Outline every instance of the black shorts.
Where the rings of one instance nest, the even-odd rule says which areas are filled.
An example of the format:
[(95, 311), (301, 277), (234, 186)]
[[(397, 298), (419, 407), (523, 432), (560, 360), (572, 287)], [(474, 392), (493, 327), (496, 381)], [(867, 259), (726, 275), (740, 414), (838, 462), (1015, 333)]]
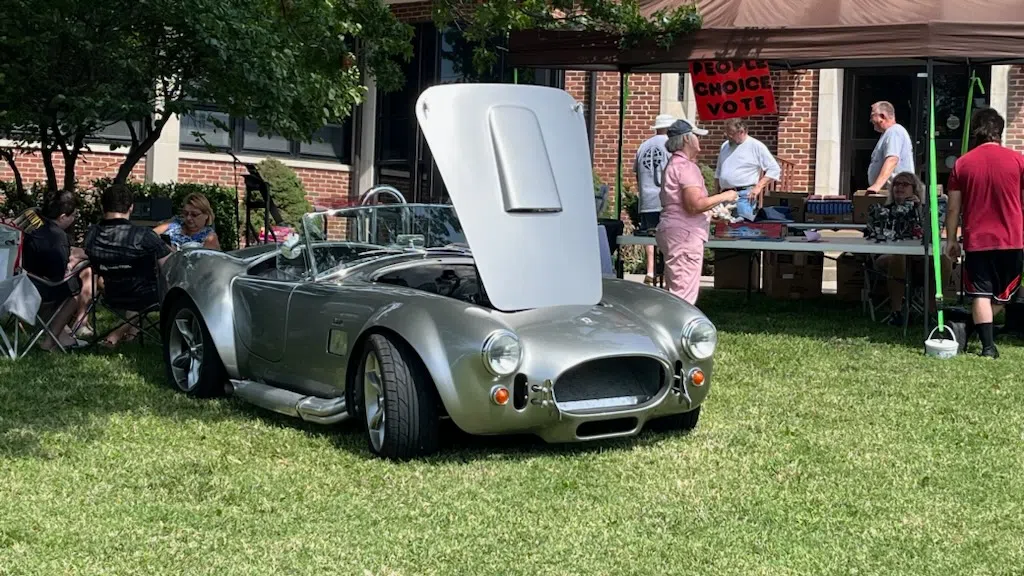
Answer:
[(639, 226), (639, 230), (655, 230), (659, 224), (660, 218), (660, 212), (641, 212), (639, 215), (640, 219)]
[(965, 253), (965, 290), (968, 295), (976, 297), (989, 297), (1000, 303), (1006, 303), (1011, 299), (1020, 287), (1022, 271), (1024, 267), (1024, 251), (1016, 249), (1014, 250), (998, 250), (969, 252)]

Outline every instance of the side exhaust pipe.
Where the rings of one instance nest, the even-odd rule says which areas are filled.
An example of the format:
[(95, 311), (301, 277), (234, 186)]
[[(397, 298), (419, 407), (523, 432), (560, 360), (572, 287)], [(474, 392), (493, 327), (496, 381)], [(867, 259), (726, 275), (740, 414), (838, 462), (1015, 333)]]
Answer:
[(348, 416), (345, 398), (323, 398), (300, 394), (266, 385), (258, 382), (246, 380), (231, 380), (231, 393), (252, 404), (278, 413), (323, 425), (331, 425), (345, 420)]

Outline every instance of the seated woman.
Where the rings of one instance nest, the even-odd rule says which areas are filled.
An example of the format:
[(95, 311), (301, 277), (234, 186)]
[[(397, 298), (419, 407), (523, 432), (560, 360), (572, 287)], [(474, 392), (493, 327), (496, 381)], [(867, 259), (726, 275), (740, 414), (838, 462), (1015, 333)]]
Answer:
[[(890, 325), (902, 325), (904, 321), (903, 305), (907, 272), (907, 256), (895, 255), (880, 255), (874, 259), (874, 269), (887, 277), (887, 288), (889, 296), (891, 312), (887, 320)], [(907, 203), (915, 205), (921, 213), (923, 222), (930, 223), (923, 182), (912, 172), (902, 172), (894, 177), (888, 191), (886, 207)], [(912, 259), (911, 273), (915, 282), (922, 282), (923, 264), (920, 257), (908, 257)], [(940, 259), (941, 275), (944, 284), (950, 279), (952, 267), (952, 262), (944, 253)], [(928, 299), (931, 312), (935, 309), (934, 293)], [(928, 274), (934, 274), (934, 265), (929, 257)]]
[(177, 249), (186, 244), (199, 244), (206, 248), (220, 250), (219, 240), (213, 227), (215, 217), (209, 201), (203, 194), (195, 193), (186, 197), (182, 209), (182, 214), (155, 227), (154, 231), (159, 235), (166, 235), (170, 237), (172, 247)]

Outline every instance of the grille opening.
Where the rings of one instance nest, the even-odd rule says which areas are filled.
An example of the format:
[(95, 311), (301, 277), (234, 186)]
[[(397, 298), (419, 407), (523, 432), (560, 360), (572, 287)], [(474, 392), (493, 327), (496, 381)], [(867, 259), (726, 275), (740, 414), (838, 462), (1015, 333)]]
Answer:
[(528, 401), (528, 380), (525, 374), (516, 374), (513, 387), (513, 405), (516, 410), (522, 410), (526, 408)]
[(663, 365), (658, 360), (648, 357), (612, 357), (588, 361), (571, 368), (558, 378), (553, 387), (553, 394), (556, 401), (560, 403), (630, 397), (637, 398), (633, 405), (645, 402), (657, 394), (665, 381), (665, 371)]
[(627, 417), (604, 420), (585, 422), (579, 425), (576, 431), (577, 437), (582, 438), (600, 436), (610, 434), (619, 434), (631, 432), (637, 427), (638, 421), (636, 417)]

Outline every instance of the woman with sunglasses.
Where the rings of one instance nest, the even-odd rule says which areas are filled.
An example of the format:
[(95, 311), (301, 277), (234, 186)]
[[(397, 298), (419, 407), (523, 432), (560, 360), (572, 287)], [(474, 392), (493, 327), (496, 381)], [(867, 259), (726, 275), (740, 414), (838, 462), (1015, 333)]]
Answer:
[(214, 216), (209, 200), (203, 194), (195, 193), (186, 197), (182, 209), (182, 214), (153, 228), (158, 235), (169, 237), (172, 247), (176, 249), (188, 244), (198, 244), (205, 248), (219, 250), (220, 246), (217, 235), (213, 228)]
[[(893, 325), (902, 325), (904, 321), (903, 304), (907, 271), (907, 259), (911, 260), (912, 274), (915, 281), (921, 281), (922, 267), (923, 263), (919, 257), (909, 257), (898, 255), (881, 255), (874, 260), (874, 269), (886, 276), (891, 313), (887, 321)], [(929, 222), (925, 200), (925, 188), (923, 182), (912, 172), (903, 172), (896, 175), (889, 186), (886, 207), (891, 207), (902, 204), (912, 204), (917, 208), (924, 222)], [(943, 254), (940, 260), (941, 272), (944, 282), (950, 278), (952, 267), (952, 260)], [(929, 298), (931, 310), (935, 310), (934, 293)], [(933, 265), (929, 260), (929, 273), (933, 274)]]

